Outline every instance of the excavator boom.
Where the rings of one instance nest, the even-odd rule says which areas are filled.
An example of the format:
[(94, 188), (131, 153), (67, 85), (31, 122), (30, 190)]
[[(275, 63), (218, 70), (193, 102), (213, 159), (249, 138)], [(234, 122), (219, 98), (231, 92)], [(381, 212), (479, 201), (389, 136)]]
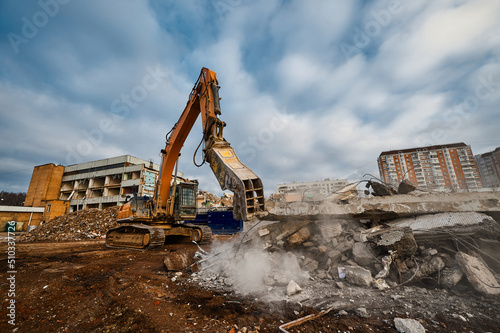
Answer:
[(204, 154), (204, 160), (210, 163), (211, 168), (217, 178), (222, 190), (229, 190), (234, 193), (233, 212), (236, 219), (250, 220), (257, 211), (264, 211), (264, 192), (262, 183), (259, 177), (239, 160), (234, 150), (223, 137), (223, 129), (226, 124), (218, 118), (221, 113), (218, 82), (216, 77), (216, 73), (207, 68), (202, 68), (200, 75), (192, 90), (186, 106), (178, 121), (167, 139), (166, 146), (162, 151), (163, 155), (157, 194), (155, 215), (172, 216), (172, 199), (170, 195), (170, 187), (171, 177), (181, 149), (199, 114), (201, 114), (203, 128)]

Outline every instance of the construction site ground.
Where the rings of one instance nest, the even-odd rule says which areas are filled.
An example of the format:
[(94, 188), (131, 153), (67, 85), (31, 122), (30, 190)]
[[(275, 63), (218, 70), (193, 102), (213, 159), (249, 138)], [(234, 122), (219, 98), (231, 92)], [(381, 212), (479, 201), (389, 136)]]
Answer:
[[(332, 309), (328, 314), (289, 329), (290, 332), (397, 332), (393, 318), (411, 318), (419, 321), (430, 332), (498, 332), (498, 312), (500, 301), (498, 297), (479, 294), (466, 285), (461, 289), (448, 290), (419, 283), (384, 291), (346, 286), (341, 290), (334, 284), (320, 286), (314, 302), (300, 302), (289, 296), (274, 302), (264, 301), (257, 295), (236, 294), (228, 290), (211, 290), (191, 278), (188, 272), (181, 274), (167, 271), (163, 263), (164, 256), (170, 252), (194, 254), (198, 249), (195, 244), (185, 243), (165, 246), (163, 250), (146, 252), (130, 250), (106, 249), (103, 239), (89, 241), (16, 243), (15, 306), (15, 326), (8, 323), (6, 304), (9, 287), (6, 255), (2, 257), (0, 271), (2, 296), (4, 303), (1, 309), (0, 332), (243, 332), (278, 332), (280, 325), (326, 309)], [(1, 253), (7, 253), (7, 243), (1, 243)]]

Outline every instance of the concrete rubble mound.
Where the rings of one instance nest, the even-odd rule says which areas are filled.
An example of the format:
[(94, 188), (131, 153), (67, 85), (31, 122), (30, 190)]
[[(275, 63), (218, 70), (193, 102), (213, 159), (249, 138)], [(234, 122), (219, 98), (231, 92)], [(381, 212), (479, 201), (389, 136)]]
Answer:
[(42, 224), (28, 233), (19, 236), (17, 240), (23, 242), (46, 241), (63, 241), (86, 240), (98, 238), (103, 238), (109, 229), (117, 226), (116, 219), (119, 206), (115, 206), (101, 210), (96, 208), (82, 210), (57, 217)]
[[(210, 253), (200, 254), (196, 272), (191, 277), (205, 287), (216, 288), (228, 288), (243, 294), (259, 294), (266, 298), (285, 298), (301, 300), (319, 297), (317, 286), (325, 285), (330, 289), (363, 288), (373, 290), (389, 290), (410, 284), (432, 288), (438, 287), (443, 289), (472, 290), (474, 281), (469, 277), (473, 274), (483, 276), (483, 280), (496, 287), (498, 276), (488, 271), (500, 272), (497, 259), (500, 250), (499, 233), (500, 227), (494, 219), (487, 215), (479, 213), (449, 213), (406, 218), (393, 221), (371, 221), (351, 219), (313, 219), (291, 217), (287, 220), (275, 221), (258, 221), (233, 244), (214, 244)], [(466, 264), (460, 258), (468, 258), (459, 252), (477, 250), (484, 256), (484, 266), (473, 265), (483, 271), (469, 272), (470, 263)], [(473, 287), (478, 291), (487, 294), (494, 294), (498, 289)], [(294, 285), (300, 286), (300, 292), (290, 291)]]

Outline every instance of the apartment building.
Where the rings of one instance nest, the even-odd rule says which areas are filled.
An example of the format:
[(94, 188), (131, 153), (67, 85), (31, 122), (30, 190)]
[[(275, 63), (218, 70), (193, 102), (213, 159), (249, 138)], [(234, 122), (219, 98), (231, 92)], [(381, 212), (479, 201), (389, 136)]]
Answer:
[(127, 197), (136, 193), (140, 196), (153, 196), (155, 184), (159, 173), (159, 165), (128, 155), (121, 156), (84, 163), (66, 166), (50, 164), (35, 166), (30, 183), (25, 202), (25, 206), (38, 207), (45, 207), (44, 219), (47, 220), (66, 213), (88, 208), (105, 208), (126, 203)]
[(479, 172), (470, 146), (463, 143), (452, 143), (454, 144), (437, 145), (431, 146), (397, 150), (385, 151), (381, 153), (377, 160), (381, 179), (385, 182), (396, 186), (404, 179), (408, 180), (419, 187), (437, 190), (464, 190), (481, 188), (483, 186)]
[(338, 179), (334, 180), (326, 179), (322, 181), (306, 182), (295, 182), (283, 184), (279, 184), (276, 186), (275, 193), (278, 197), (284, 197), (288, 201), (314, 200), (325, 197), (343, 188), (348, 184), (348, 180), (340, 180)]
[(489, 187), (493, 188), (496, 187), (500, 187), (500, 147), (493, 151), (478, 155), (475, 157), (478, 167), (483, 183), (484, 187)]

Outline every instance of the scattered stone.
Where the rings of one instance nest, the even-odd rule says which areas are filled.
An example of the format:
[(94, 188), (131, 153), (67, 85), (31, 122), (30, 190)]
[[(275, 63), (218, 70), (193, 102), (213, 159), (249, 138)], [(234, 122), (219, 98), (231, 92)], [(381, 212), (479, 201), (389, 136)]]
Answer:
[(394, 321), (396, 329), (401, 333), (425, 333), (426, 331), (424, 327), (417, 321), (413, 319), (412, 319), (395, 318)]
[(288, 296), (291, 296), (301, 292), (302, 290), (302, 288), (293, 280), (291, 280), (287, 286), (287, 290), (286, 291)]
[(378, 278), (380, 279), (375, 279), (373, 280), (373, 284), (380, 290), (385, 290), (390, 288), (390, 287), (387, 283), (383, 278)]
[(357, 266), (347, 266), (345, 267), (346, 275), (346, 281), (353, 284), (367, 287), (371, 286), (372, 281), (373, 279), (370, 271), (361, 267)]
[(270, 234), (270, 231), (266, 228), (262, 229), (260, 229), (258, 233), (260, 237), (266, 236), (266, 235)]
[(495, 295), (500, 294), (500, 286), (498, 282), (493, 275), (488, 269), (484, 262), (476, 257), (460, 252), (456, 253), (456, 259), (462, 269), (468, 280), (475, 289), (480, 292), (490, 295)]
[(433, 256), (437, 254), (439, 252), (435, 249), (431, 248), (427, 249), (426, 249), (422, 251), (422, 255), (426, 257), (431, 256)]
[(332, 260), (337, 261), (342, 255), (340, 251), (336, 250), (330, 250), (332, 251), (328, 251), (327, 254)]
[(340, 310), (338, 313), (339, 316), (345, 316), (349, 314), (344, 310)]
[(366, 308), (362, 307), (355, 309), (355, 313), (358, 317), (363, 318), (368, 318), (369, 316), (369, 315)]
[(336, 284), (339, 289), (343, 289), (344, 287), (344, 286), (343, 282), (336, 282)]

